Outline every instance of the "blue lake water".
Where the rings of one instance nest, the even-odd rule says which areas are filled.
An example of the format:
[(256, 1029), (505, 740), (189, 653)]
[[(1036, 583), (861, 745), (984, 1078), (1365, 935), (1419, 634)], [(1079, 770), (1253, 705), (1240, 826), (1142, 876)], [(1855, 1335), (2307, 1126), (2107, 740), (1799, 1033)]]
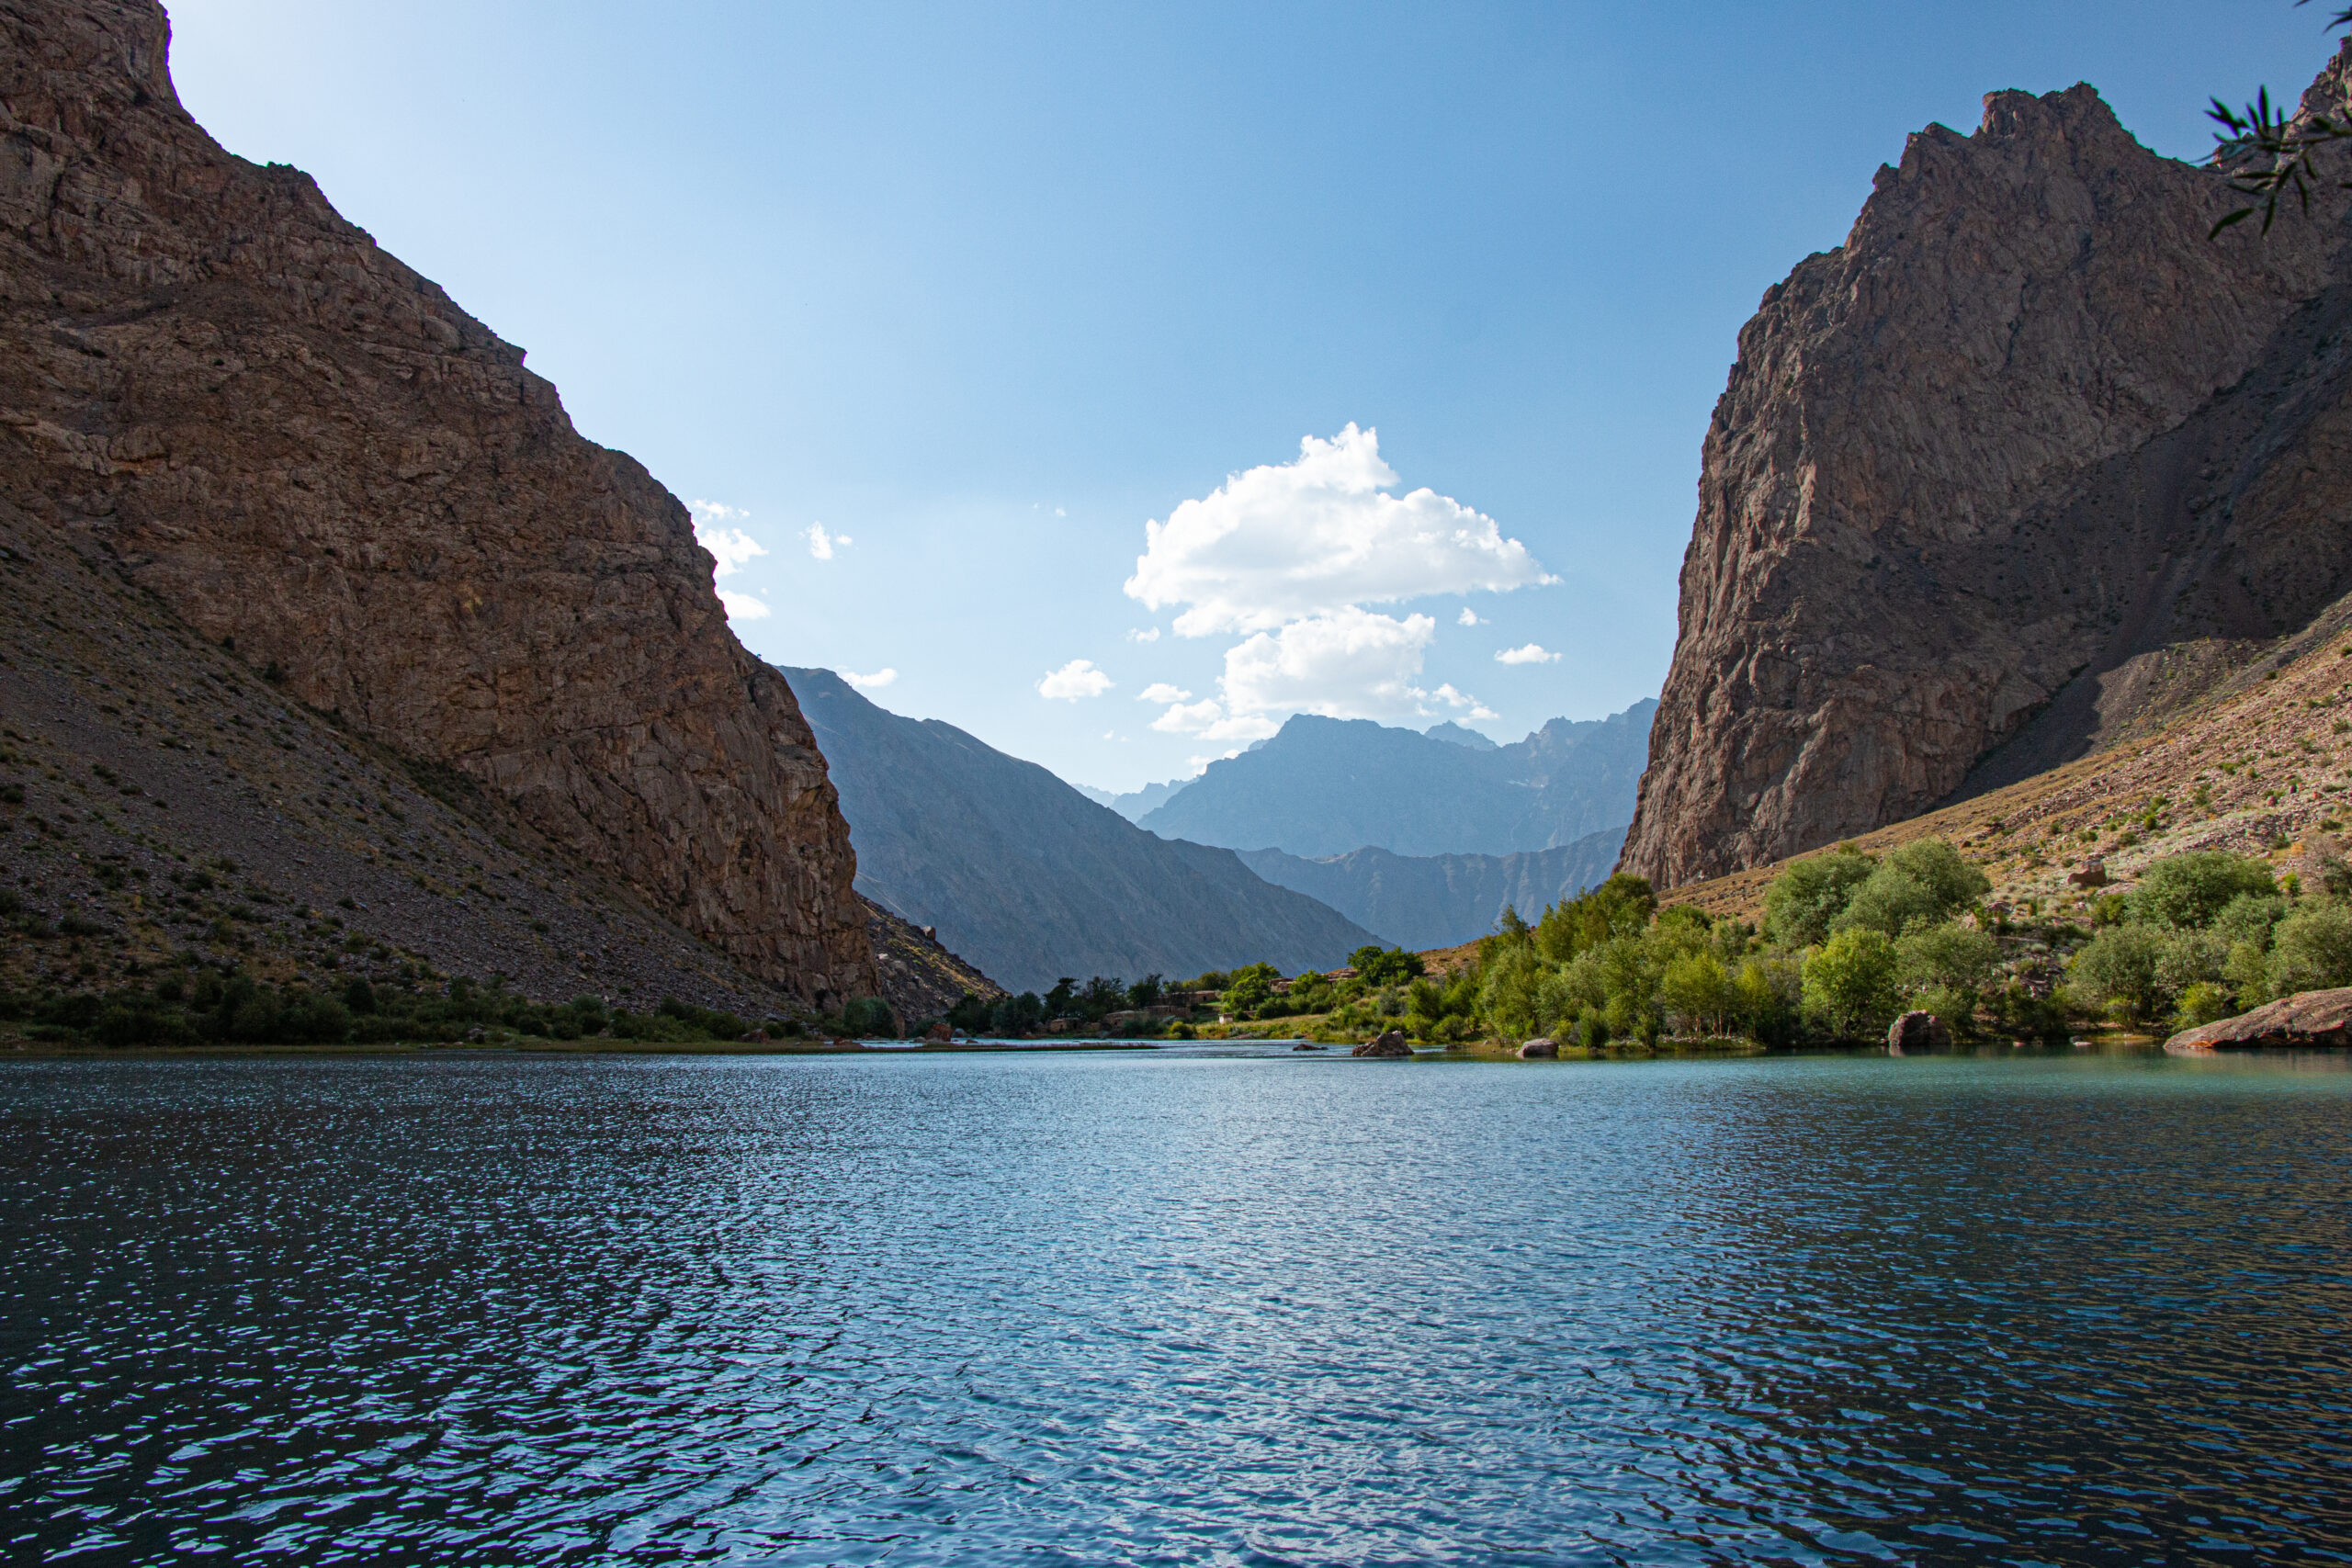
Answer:
[(1442, 1064), (1208, 1052), (882, 1057), (475, 1057), (11, 1064), (0, 1073), (0, 1555), (11, 1562), (1640, 1563), (2343, 1562), (2352, 1546), (2352, 1074), (2316, 1064), (1849, 1058), (1636, 1064)]

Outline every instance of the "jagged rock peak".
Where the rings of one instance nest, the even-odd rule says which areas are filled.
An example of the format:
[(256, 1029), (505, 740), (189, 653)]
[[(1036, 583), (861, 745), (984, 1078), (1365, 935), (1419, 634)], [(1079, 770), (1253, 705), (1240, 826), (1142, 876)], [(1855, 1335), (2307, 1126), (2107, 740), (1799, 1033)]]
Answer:
[(78, 534), (118, 558), (187, 622), (312, 705), (422, 757), (452, 764), (514, 801), (528, 822), (572, 853), (619, 873), (671, 917), (760, 976), (813, 1002), (875, 992), (876, 977), (847, 835), (826, 770), (787, 686), (736, 644), (684, 508), (631, 459), (578, 436), (549, 384), (522, 367), (522, 355), (337, 214), (308, 175), (231, 156), (187, 117), (168, 80), (166, 16), (146, 0), (0, 0), (0, 439), (10, 450), (0, 488), (39, 526)]
[[(1883, 169), (1844, 245), (1802, 262), (1741, 331), (1736, 361), (1703, 442), (1698, 516), (1682, 570), (1678, 640), (1623, 863), (1669, 886), (1792, 854), (1920, 811), (2005, 767), (2080, 753), (2146, 706), (2143, 660), (2165, 648), (2277, 634), (2310, 614), (2334, 567), (2265, 597), (2253, 584), (2281, 564), (2223, 502), (2238, 455), (2278, 403), (2227, 389), (2288, 382), (2314, 303), (2333, 287), (2344, 204), (2331, 190), (2311, 220), (2206, 235), (2237, 199), (2219, 174), (2158, 156), (2137, 143), (2087, 85), (2051, 94), (1993, 93), (1975, 135), (1932, 126), (1910, 138), (1898, 165)], [(2313, 92), (2340, 101), (2346, 65), (2339, 54)]]

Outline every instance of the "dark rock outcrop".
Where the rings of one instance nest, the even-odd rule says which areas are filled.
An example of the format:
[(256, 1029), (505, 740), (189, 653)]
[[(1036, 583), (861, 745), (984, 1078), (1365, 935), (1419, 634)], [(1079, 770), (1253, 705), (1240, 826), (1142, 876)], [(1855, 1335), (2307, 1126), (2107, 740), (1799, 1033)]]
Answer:
[(1523, 1042), (1515, 1053), (1520, 1060), (1529, 1060), (1556, 1058), (1560, 1054), (1557, 1042), (1548, 1037), (1535, 1037)]
[(2223, 1050), (2287, 1047), (2352, 1047), (2352, 987), (2298, 993), (2255, 1009), (2242, 1016), (2185, 1031), (2165, 1041), (2165, 1051), (2177, 1055), (2206, 1055)]
[[(1885, 170), (1844, 245), (1803, 262), (1750, 321), (1704, 443), (1698, 519), (1682, 570), (1679, 637), (1623, 864), (1668, 887), (1779, 858), (2055, 766), (2181, 707), (2271, 639), (2304, 627), (2352, 584), (2343, 468), (2352, 449), (2352, 293), (2341, 258), (2343, 201), (2331, 187), (2308, 217), (2289, 213), (2266, 238), (2246, 223), (2209, 241), (2210, 225), (2237, 202), (2218, 173), (2158, 157), (2135, 142), (2087, 85), (2041, 96), (1996, 92), (1974, 136), (1930, 126)], [(2341, 113), (2346, 56), (2338, 56), (2305, 100)]]
[(1903, 1013), (1890, 1026), (1887, 1040), (1889, 1051), (1900, 1055), (1950, 1050), (1952, 1043), (1949, 1027), (1940, 1017), (1925, 1011), (1915, 1010)]
[(622, 877), (659, 910), (752, 974), (812, 1004), (874, 993), (878, 984), (847, 837), (824, 766), (786, 683), (744, 653), (729, 631), (686, 511), (632, 459), (583, 440), (522, 355), (336, 213), (308, 175), (228, 155), (180, 107), (167, 73), (164, 13), (146, 0), (0, 0), (0, 495), (36, 528), (78, 536), (123, 564), (184, 621), (314, 710), (477, 781), (565, 852)]
[(1211, 763), (1200, 777), (1139, 821), (1156, 833), (1238, 849), (1275, 848), (1300, 857), (1340, 855), (1369, 845), (1401, 855), (1507, 854), (1561, 847), (1602, 831), (1622, 829), (1631, 818), (1656, 702), (1645, 699), (1619, 714), (1589, 722), (1555, 719), (1517, 743), (1479, 750), (1442, 738), (1370, 722), (1296, 715), (1275, 737), (1239, 756)]
[(1350, 1055), (1359, 1057), (1409, 1057), (1413, 1053), (1407, 1036), (1400, 1031), (1391, 1030), (1355, 1046)]
[(1260, 880), (1229, 851), (1158, 838), (1087, 798), (1044, 768), (1004, 755), (952, 725), (894, 715), (870, 702), (829, 670), (785, 671), (828, 756), (857, 846), (859, 890), (908, 919), (934, 926), (944, 942), (1006, 986), (1046, 991), (1060, 975), (1179, 977), (1263, 960), (1289, 974), (1335, 966), (1374, 936), (1314, 899)]

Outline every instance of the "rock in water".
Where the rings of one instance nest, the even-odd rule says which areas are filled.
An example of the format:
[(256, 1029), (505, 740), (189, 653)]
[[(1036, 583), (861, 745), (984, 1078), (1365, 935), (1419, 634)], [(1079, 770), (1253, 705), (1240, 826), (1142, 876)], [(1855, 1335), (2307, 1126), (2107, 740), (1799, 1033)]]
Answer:
[(148, 0), (0, 6), (0, 100), (7, 106), (0, 192), (0, 400), (11, 434), (0, 495), (10, 525), (72, 536), (93, 560), (112, 558), (204, 637), (224, 642), (301, 702), (509, 798), (530, 825), (592, 864), (616, 873), (659, 909), (754, 974), (820, 1006), (879, 989), (849, 840), (825, 767), (787, 686), (731, 636), (686, 509), (631, 458), (584, 440), (525, 357), (337, 214), (307, 175), (225, 153), (179, 106), (166, 68), (168, 21)]
[(1363, 1057), (1410, 1057), (1412, 1051), (1407, 1037), (1402, 1032), (1391, 1030), (1354, 1047), (1351, 1055)]
[(1915, 1010), (1900, 1014), (1890, 1028), (1887, 1039), (1889, 1051), (1902, 1055), (1950, 1049), (1952, 1043), (1949, 1028), (1939, 1017), (1928, 1012)]
[(2276, 1047), (2352, 1047), (2352, 987), (2298, 993), (2253, 1010), (2240, 1017), (2201, 1026), (2177, 1034), (2165, 1041), (2165, 1051), (2177, 1055), (2209, 1055), (2218, 1050)]
[[(1883, 168), (1845, 244), (1801, 263), (1740, 333), (1737, 359), (1703, 443), (1699, 513), (1681, 572), (1678, 642), (1622, 867), (1668, 887), (1771, 861), (1924, 811), (1950, 795), (2025, 777), (2100, 746), (2137, 717), (2177, 711), (2245, 657), (2244, 641), (2300, 629), (2352, 585), (2335, 437), (2352, 403), (2352, 270), (2331, 258), (2343, 239), (2341, 167), (2327, 170), (2328, 194), (2263, 236), (2248, 222), (2209, 241), (2211, 224), (2241, 202), (2218, 173), (2158, 157), (2134, 141), (2091, 87), (2049, 94), (1992, 93), (1974, 136), (1934, 126), (1909, 138), (1898, 167)], [(2342, 118), (2347, 54), (2338, 54), (2304, 102)]]
[(1556, 1058), (1559, 1054), (1557, 1043), (1553, 1039), (1545, 1037), (1537, 1037), (1527, 1040), (1519, 1047), (1517, 1055), (1520, 1059), (1526, 1060), (1544, 1058)]

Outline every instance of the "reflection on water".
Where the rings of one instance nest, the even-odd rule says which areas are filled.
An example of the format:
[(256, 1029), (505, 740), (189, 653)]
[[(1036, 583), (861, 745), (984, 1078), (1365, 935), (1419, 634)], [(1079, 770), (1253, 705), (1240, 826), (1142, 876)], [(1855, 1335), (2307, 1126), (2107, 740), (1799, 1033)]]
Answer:
[(2330, 1561), (2352, 1551), (2351, 1077), (2276, 1063), (1931, 1058), (1529, 1066), (1379, 1062), (1209, 1050), (1156, 1055), (47, 1064), (0, 1068), (1, 1534), (11, 1560), (626, 1562), (2075, 1562)]

